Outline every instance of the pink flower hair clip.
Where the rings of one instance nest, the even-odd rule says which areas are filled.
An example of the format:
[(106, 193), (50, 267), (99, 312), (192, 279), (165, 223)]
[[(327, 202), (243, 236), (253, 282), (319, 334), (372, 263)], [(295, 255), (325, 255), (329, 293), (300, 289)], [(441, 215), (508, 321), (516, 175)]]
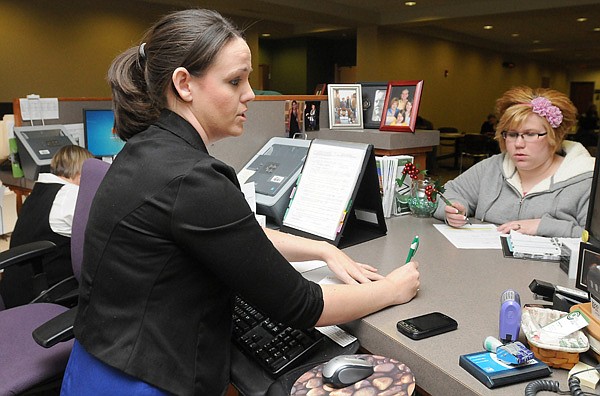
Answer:
[(545, 118), (553, 128), (557, 128), (561, 123), (563, 119), (563, 116), (561, 111), (558, 107), (553, 105), (547, 98), (543, 97), (535, 97), (531, 102), (532, 107), (534, 112), (541, 116)]

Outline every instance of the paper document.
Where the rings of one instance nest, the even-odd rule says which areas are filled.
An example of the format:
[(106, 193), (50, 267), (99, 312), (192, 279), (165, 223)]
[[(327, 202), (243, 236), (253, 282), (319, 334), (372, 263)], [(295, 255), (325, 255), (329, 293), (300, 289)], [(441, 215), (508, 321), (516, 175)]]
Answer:
[(303, 273), (317, 268), (323, 267), (327, 265), (326, 262), (319, 260), (309, 260), (311, 261), (291, 262), (290, 263), (299, 273)]
[(353, 192), (359, 175), (361, 171), (366, 151), (364, 147), (357, 147), (318, 143), (314, 140), (309, 152), (297, 187), (292, 194), (288, 210), (283, 221), (284, 225), (331, 240), (335, 240), (340, 228), (340, 224), (344, 219)]
[(459, 228), (455, 228), (445, 224), (434, 224), (434, 227), (440, 232), (456, 247), (460, 249), (501, 249), (501, 244), (500, 237), (501, 233), (497, 231), (497, 226), (493, 224), (480, 224), (466, 225)]
[(34, 99), (20, 98), (19, 100), (21, 111), (21, 116), (22, 120), (38, 120), (59, 119), (59, 106), (57, 98), (38, 98)]
[(357, 338), (346, 332), (342, 329), (337, 326), (333, 325), (333, 326), (320, 327), (316, 327), (316, 329), (336, 343), (340, 346), (345, 347), (349, 345), (353, 342), (357, 340)]

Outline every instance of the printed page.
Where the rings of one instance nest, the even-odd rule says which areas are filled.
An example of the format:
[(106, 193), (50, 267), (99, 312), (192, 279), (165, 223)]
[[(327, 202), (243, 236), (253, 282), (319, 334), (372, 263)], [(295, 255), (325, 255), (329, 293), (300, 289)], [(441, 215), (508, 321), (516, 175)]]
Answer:
[(493, 224), (480, 224), (466, 225), (459, 228), (455, 228), (445, 224), (434, 224), (434, 227), (440, 232), (456, 247), (460, 249), (502, 249), (500, 238), (501, 233), (496, 230), (497, 226)]
[(339, 142), (339, 144), (326, 143), (315, 140), (311, 146), (301, 175), (298, 184), (292, 194), (288, 210), (284, 218), (283, 224), (302, 231), (334, 241), (341, 228), (349, 202), (356, 185), (357, 179), (361, 171), (366, 151), (366, 146)]

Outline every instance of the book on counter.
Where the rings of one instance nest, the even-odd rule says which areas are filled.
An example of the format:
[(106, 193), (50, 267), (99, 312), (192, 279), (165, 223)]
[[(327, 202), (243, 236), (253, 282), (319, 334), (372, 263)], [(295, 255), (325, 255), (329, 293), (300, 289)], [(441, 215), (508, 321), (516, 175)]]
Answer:
[(461, 355), (459, 359), (459, 365), (489, 388), (494, 388), (548, 376), (551, 374), (551, 370), (547, 364), (534, 358), (521, 365), (509, 365), (498, 360), (495, 353), (484, 351), (469, 354)]

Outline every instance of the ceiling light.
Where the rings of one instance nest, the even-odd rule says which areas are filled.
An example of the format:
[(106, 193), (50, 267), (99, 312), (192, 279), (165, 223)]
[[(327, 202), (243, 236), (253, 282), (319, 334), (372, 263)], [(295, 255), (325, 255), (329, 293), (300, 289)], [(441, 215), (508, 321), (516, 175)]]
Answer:
[(593, 28), (593, 31), (596, 32), (600, 32), (600, 27), (597, 27)]
[(407, 1), (403, 4), (405, 4), (405, 6), (415, 6), (417, 3), (414, 1)]
[(262, 32), (261, 37), (269, 37), (272, 35), (269, 33), (263, 33)]
[(535, 44), (539, 44), (540, 42), (540, 40), (533, 40), (532, 43)]
[(583, 22), (587, 21), (587, 18), (583, 17), (579, 18), (577, 18), (576, 21), (579, 22)]
[(518, 33), (513, 33), (512, 32), (511, 37), (518, 37), (521, 35)]
[(494, 29), (493, 28), (493, 26), (491, 25), (487, 25), (483, 26), (483, 29), (488, 30)]

